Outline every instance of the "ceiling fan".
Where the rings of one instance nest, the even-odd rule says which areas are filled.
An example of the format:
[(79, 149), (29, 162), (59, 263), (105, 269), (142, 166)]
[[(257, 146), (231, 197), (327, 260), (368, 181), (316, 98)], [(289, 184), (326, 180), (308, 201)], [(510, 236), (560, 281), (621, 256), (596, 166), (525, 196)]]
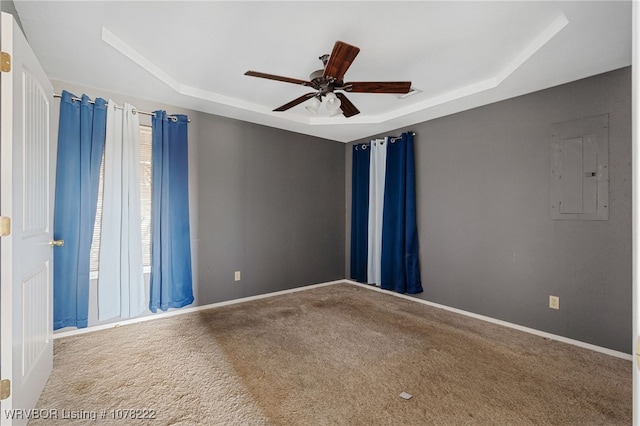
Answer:
[(327, 108), (332, 116), (342, 113), (347, 118), (361, 113), (342, 92), (333, 93), (338, 91), (361, 93), (406, 94), (411, 90), (411, 81), (397, 82), (343, 82), (343, 76), (359, 52), (359, 48), (338, 40), (334, 46), (331, 55), (326, 54), (319, 57), (325, 67), (310, 74), (309, 80), (303, 80), (248, 70), (245, 75), (307, 86), (312, 88), (316, 91), (307, 93), (273, 110), (274, 111), (285, 111), (303, 102), (313, 98), (313, 103), (306, 108), (316, 114), (324, 96), (327, 98)]

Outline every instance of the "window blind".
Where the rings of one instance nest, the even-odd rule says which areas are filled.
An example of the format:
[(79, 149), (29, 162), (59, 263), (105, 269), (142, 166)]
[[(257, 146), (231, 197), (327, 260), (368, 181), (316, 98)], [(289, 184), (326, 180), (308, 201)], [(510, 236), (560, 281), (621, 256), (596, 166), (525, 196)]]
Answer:
[[(151, 198), (152, 190), (151, 186), (152, 168), (151, 160), (152, 156), (152, 149), (151, 126), (140, 126), (140, 175), (141, 197), (141, 228), (143, 253), (142, 254), (143, 266), (149, 266), (151, 257)], [(90, 271), (94, 272), (99, 270), (100, 234), (102, 218), (103, 196), (104, 162), (104, 157), (103, 155), (100, 174), (99, 189), (97, 207), (90, 257)]]

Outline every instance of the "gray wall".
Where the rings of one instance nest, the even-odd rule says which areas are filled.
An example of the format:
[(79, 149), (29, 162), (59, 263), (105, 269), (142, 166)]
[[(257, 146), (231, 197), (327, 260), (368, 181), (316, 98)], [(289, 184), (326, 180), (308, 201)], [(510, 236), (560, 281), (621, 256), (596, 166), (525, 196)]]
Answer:
[[(193, 117), (198, 123), (195, 165), (196, 193), (199, 229), (194, 236), (200, 284), (197, 295), (202, 302), (209, 303), (344, 278), (344, 186), (345, 182), (344, 145), (340, 143), (205, 114), (198, 114)], [(242, 271), (242, 281), (233, 282), (234, 271)]]
[[(420, 259), (424, 292), (419, 298), (627, 353), (632, 351), (631, 177), (631, 76), (630, 67), (608, 73), (397, 130), (386, 135), (396, 135), (405, 129), (415, 131)], [(555, 123), (597, 115), (610, 113), (609, 151), (610, 183), (610, 215), (608, 221), (559, 221), (550, 219), (550, 126)], [(351, 184), (351, 145), (346, 145), (347, 228), (345, 269), (349, 271)], [(548, 295), (560, 296), (560, 311), (548, 309)]]
[[(344, 145), (340, 143), (179, 108), (69, 83), (53, 81), (55, 93), (60, 93), (64, 88), (77, 96), (86, 93), (93, 98), (113, 99), (118, 105), (128, 101), (142, 111), (166, 110), (170, 113), (186, 113), (191, 120), (189, 127), (189, 167), (191, 236), (195, 302), (190, 306), (202, 305), (344, 278), (344, 199), (345, 170)], [(89, 326), (117, 322), (118, 318), (100, 322), (97, 318), (97, 280), (91, 280)], [(59, 114), (59, 100), (55, 100), (52, 110), (56, 139)], [(150, 125), (150, 117), (140, 114), (141, 124)], [(241, 271), (241, 281), (234, 281), (234, 271)], [(148, 310), (143, 316), (152, 315)]]

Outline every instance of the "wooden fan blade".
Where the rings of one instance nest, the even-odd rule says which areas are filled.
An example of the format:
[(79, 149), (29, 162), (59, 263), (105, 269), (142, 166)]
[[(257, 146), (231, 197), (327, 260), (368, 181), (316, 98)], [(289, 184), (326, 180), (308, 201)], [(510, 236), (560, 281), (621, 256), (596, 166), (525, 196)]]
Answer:
[(333, 50), (325, 67), (323, 75), (324, 78), (332, 77), (337, 81), (342, 81), (344, 75), (347, 70), (355, 58), (358, 54), (360, 50), (359, 48), (340, 41), (337, 41), (334, 46)]
[(301, 96), (292, 101), (273, 110), (273, 111), (277, 111), (280, 112), (285, 111), (301, 103), (315, 96), (316, 94), (315, 92), (311, 92)]
[(273, 80), (302, 85), (305, 86), (312, 86), (312, 83), (308, 81), (297, 79), (286, 77), (276, 75), (253, 71), (246, 71), (245, 75)]
[(355, 115), (361, 113), (350, 100), (343, 93), (337, 92), (339, 93), (335, 93), (338, 98), (341, 102), (340, 108), (343, 112), (343, 115), (348, 118)]
[(409, 92), (411, 88), (411, 81), (406, 82), (349, 82), (344, 84), (345, 91), (357, 93), (378, 93), (401, 94), (405, 94)]

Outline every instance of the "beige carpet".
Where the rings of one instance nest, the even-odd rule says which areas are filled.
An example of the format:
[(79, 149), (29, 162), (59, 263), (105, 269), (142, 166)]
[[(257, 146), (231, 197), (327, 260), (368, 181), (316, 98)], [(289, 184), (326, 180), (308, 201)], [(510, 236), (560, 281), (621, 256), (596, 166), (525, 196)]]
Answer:
[[(350, 284), (337, 284), (235, 305), (56, 340), (54, 351), (54, 369), (37, 408), (98, 413), (97, 422), (61, 420), (60, 424), (114, 424), (113, 409), (154, 410), (155, 420), (133, 422), (137, 424), (170, 425), (195, 424), (218, 425), (476, 425), (597, 425), (632, 424), (631, 362), (480, 321)], [(401, 391), (414, 395), (409, 401), (399, 397)], [(53, 424), (50, 419), (29, 424)], [(106, 410), (106, 419), (101, 420), (102, 410)]]

